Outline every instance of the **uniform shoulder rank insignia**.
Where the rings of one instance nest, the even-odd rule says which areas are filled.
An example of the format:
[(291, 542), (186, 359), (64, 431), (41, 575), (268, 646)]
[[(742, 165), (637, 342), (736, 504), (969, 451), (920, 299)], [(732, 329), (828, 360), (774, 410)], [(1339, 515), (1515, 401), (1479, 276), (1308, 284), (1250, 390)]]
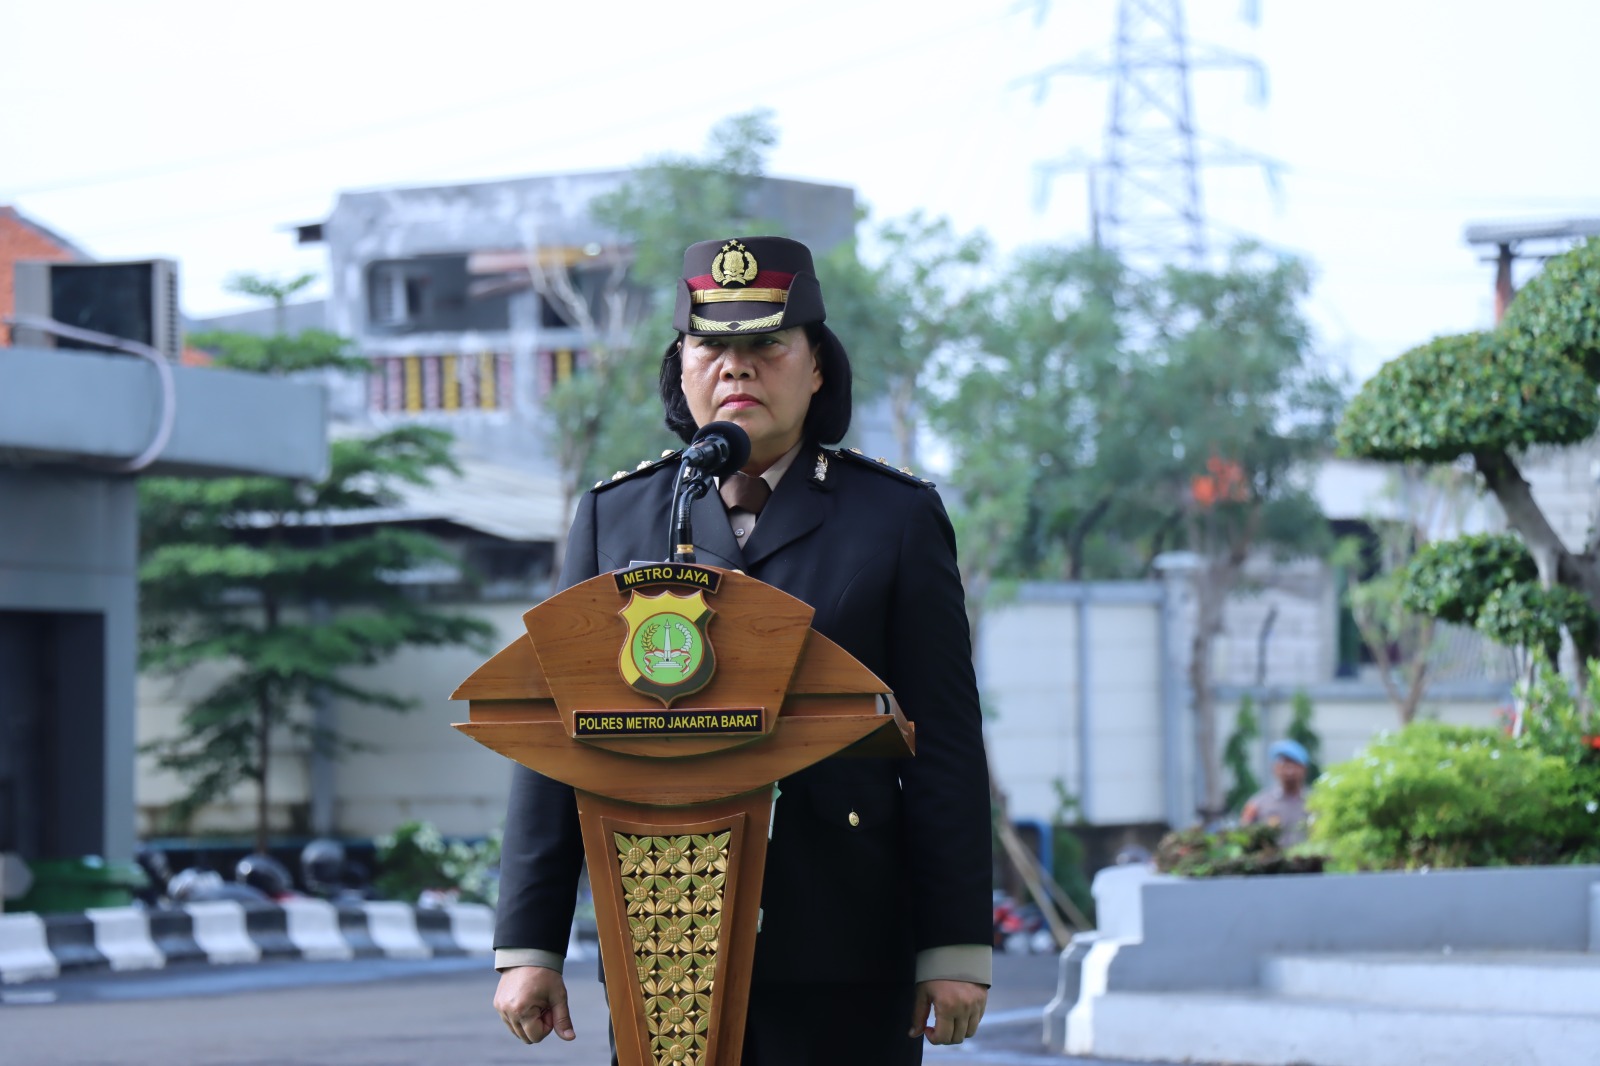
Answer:
[(629, 480), (638, 475), (649, 472), (668, 464), (680, 454), (681, 450), (666, 449), (658, 459), (640, 461), (632, 470), (617, 470), (610, 478), (597, 481), (591, 491), (600, 491)]
[(833, 453), (836, 457), (924, 488), (934, 488), (934, 483), (930, 480), (919, 477), (908, 468), (892, 466), (886, 458), (870, 458), (857, 448), (839, 450)]

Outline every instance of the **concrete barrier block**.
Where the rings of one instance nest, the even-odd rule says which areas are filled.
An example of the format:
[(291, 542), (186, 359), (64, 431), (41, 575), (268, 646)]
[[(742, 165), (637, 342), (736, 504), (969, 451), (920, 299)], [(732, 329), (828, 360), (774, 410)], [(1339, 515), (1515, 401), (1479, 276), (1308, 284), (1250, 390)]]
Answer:
[(254, 963), (260, 961), (262, 952), (248, 934), (244, 909), (239, 903), (232, 901), (210, 901), (187, 904), (187, 909), (193, 922), (194, 938), (212, 964)]
[(493, 951), (494, 913), (493, 908), (480, 904), (452, 904), (444, 908), (449, 916), (453, 938), (460, 949), (468, 953), (489, 952)]
[(152, 940), (168, 964), (179, 962), (206, 961), (206, 955), (194, 939), (192, 918), (184, 911), (177, 909), (159, 909), (148, 912), (148, 918)]
[(299, 949), (289, 936), (285, 911), (278, 903), (245, 902), (243, 906), (245, 926), (248, 935), (264, 959), (300, 957)]
[(166, 961), (165, 957), (158, 949), (152, 937), (147, 912), (133, 907), (91, 908), (84, 912), (93, 925), (96, 948), (105, 956), (113, 971), (163, 968)]
[(368, 930), (374, 942), (386, 957), (426, 958), (431, 956), (431, 950), (423, 940), (418, 930), (415, 908), (406, 903), (386, 901), (371, 901), (361, 905), (366, 914)]
[(94, 924), (83, 912), (41, 915), (49, 948), (62, 972), (108, 968), (108, 961), (96, 946)]
[(38, 915), (30, 912), (11, 915), (0, 915), (0, 984), (52, 978), (59, 975), (60, 967), (49, 947), (45, 924)]
[(288, 937), (305, 959), (351, 959), (354, 955), (354, 950), (341, 934), (337, 909), (332, 904), (322, 900), (305, 898), (284, 899), (280, 904), (285, 915)]

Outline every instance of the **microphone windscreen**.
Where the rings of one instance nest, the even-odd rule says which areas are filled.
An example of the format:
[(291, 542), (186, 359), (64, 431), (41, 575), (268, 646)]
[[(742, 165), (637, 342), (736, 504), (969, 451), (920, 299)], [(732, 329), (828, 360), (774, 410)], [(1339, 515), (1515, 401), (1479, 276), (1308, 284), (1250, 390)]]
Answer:
[(751, 443), (748, 434), (737, 424), (726, 421), (716, 421), (705, 425), (696, 432), (690, 446), (711, 437), (718, 437), (726, 442), (727, 456), (717, 469), (707, 471), (712, 477), (723, 477), (739, 470), (748, 462), (751, 450)]

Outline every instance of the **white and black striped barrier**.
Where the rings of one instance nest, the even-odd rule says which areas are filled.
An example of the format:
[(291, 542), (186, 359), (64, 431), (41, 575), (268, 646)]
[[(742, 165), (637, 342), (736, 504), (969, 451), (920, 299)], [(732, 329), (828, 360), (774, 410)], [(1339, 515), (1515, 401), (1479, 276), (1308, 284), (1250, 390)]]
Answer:
[(294, 898), (272, 903), (224, 901), (189, 903), (178, 909), (105, 908), (65, 914), (0, 914), (0, 984), (45, 979), (76, 971), (158, 969), (173, 963), (243, 964), (275, 959), (427, 958), (492, 953), (493, 909), (479, 904), (451, 904), (436, 908), (420, 908), (400, 902), (367, 902), (336, 905), (319, 899)]

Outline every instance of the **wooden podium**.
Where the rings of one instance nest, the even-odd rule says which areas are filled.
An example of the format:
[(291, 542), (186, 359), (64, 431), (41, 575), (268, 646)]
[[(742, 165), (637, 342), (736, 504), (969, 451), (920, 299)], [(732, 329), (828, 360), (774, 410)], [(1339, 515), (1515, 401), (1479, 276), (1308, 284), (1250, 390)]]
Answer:
[(528, 632), (480, 666), (451, 696), (469, 702), (470, 721), (454, 727), (493, 750), (575, 789), (621, 1066), (739, 1066), (775, 782), (835, 753), (895, 758), (914, 752), (914, 726), (903, 717), (884, 683), (836, 644), (809, 628), (812, 607), (738, 571), (663, 562), (602, 575), (552, 597), (523, 615)]

